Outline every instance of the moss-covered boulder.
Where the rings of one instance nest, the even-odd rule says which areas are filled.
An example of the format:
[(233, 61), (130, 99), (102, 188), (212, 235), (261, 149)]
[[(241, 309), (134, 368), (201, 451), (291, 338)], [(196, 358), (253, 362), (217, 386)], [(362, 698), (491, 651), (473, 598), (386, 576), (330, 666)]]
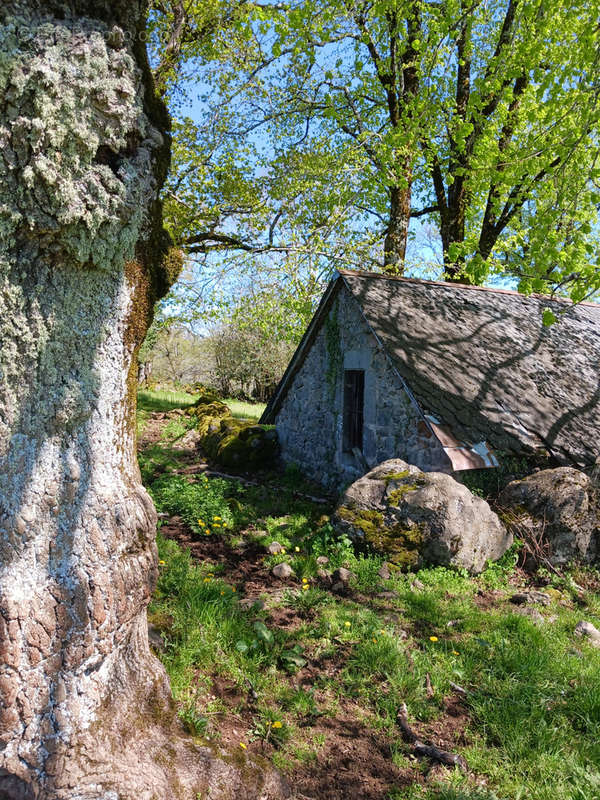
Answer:
[(384, 554), (389, 562), (403, 569), (417, 568), (426, 564), (461, 567), (472, 573), (481, 572), (488, 561), (500, 558), (512, 544), (512, 537), (484, 500), (471, 494), (467, 488), (448, 475), (434, 472), (424, 473), (414, 466), (396, 459), (379, 465), (349, 487), (340, 500), (333, 518), (333, 524), (340, 531), (354, 538), (366, 540), (375, 550)]
[(220, 396), (216, 389), (213, 388), (201, 383), (195, 383), (185, 388), (185, 391), (196, 396), (198, 398), (195, 405), (200, 405), (220, 401)]
[[(209, 387), (198, 385), (196, 393), (198, 398), (194, 404), (187, 409), (187, 414), (195, 418), (194, 422), (194, 426), (202, 439), (213, 436), (219, 433), (221, 421), (225, 419), (231, 418), (231, 412), (228, 406), (221, 401), (215, 391)], [(203, 443), (203, 447), (205, 447), (209, 442)]]
[(202, 437), (217, 433), (220, 429), (221, 421), (231, 419), (231, 413), (229, 408), (224, 404), (216, 400), (215, 402), (194, 406), (191, 413), (195, 418), (195, 428)]
[(530, 537), (548, 548), (548, 557), (554, 564), (562, 564), (575, 560), (590, 562), (597, 560), (600, 555), (600, 493), (586, 474), (574, 468), (561, 467), (555, 469), (541, 470), (521, 480), (516, 480), (507, 485), (498, 498), (498, 503), (507, 510), (507, 518), (522, 534), (527, 533)]
[(199, 445), (209, 458), (225, 467), (240, 468), (267, 468), (273, 466), (279, 457), (279, 445), (276, 431), (273, 427), (260, 425), (252, 421), (235, 419), (226, 405), (207, 392), (188, 412), (196, 418), (195, 426), (200, 436)]
[(225, 466), (234, 467), (244, 466), (243, 467), (266, 468), (272, 466), (278, 458), (279, 454), (278, 438), (274, 428), (259, 425), (240, 420), (226, 419), (221, 422), (219, 439), (213, 458)]

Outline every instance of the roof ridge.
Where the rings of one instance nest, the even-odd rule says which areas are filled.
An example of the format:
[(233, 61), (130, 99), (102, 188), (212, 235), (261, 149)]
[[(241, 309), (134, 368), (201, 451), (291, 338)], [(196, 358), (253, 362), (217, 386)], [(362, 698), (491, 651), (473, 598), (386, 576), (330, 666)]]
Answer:
[(424, 279), (359, 270), (351, 270), (338, 268), (337, 272), (343, 276), (356, 276), (368, 278), (374, 278), (405, 283), (439, 286), (451, 289), (464, 289), (489, 292), (500, 294), (510, 295), (524, 299), (534, 299), (562, 303), (566, 305), (591, 307), (600, 310), (600, 303), (589, 301), (574, 302), (568, 298), (560, 297), (553, 297), (536, 293), (526, 294), (513, 290), (469, 284)]

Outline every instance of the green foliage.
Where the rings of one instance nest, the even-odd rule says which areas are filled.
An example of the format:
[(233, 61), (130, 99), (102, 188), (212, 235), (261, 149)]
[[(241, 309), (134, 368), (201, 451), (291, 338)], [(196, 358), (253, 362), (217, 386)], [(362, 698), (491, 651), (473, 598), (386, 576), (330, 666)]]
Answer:
[[(386, 0), (370, 6), (302, 0), (292, 8), (281, 4), (191, 3), (179, 30), (171, 7), (151, 19), (157, 62), (173, 32), (180, 30), (176, 61), (187, 81), (192, 73), (207, 90), (201, 97), (202, 123), (183, 118), (176, 127), (173, 176), (166, 195), (169, 226), (179, 243), (201, 258), (215, 253), (215, 277), (225, 265), (270, 270), (306, 277), (337, 264), (381, 267), (385, 248), (395, 249), (393, 263), (402, 268), (404, 235), (412, 198), (418, 196), (441, 240), (445, 268), (456, 277), (479, 284), (499, 274), (516, 276), (523, 292), (567, 291), (576, 302), (598, 288), (598, 167), (594, 147), (600, 111), (595, 101), (599, 69), (595, 32), (595, 7), (581, 0), (543, 5), (536, 0), (480, 2), (466, 9), (460, 4)], [(412, 258), (423, 264), (423, 249), (415, 250)], [(396, 242), (390, 245), (389, 232), (395, 230)]]
[[(283, 601), (287, 606), (294, 609), (303, 617), (309, 617), (311, 613), (319, 606), (327, 602), (328, 598), (325, 592), (316, 587), (311, 587), (310, 584), (305, 584), (299, 589), (286, 592)], [(293, 658), (290, 651), (287, 659), (289, 663), (285, 664), (289, 669), (290, 663), (298, 666), (298, 659)], [(297, 653), (298, 657), (301, 654)]]
[(241, 639), (236, 642), (236, 648), (240, 653), (244, 654), (254, 650), (261, 650), (266, 651), (271, 649), (274, 644), (274, 637), (272, 633), (261, 620), (257, 620), (253, 625), (254, 636), (249, 640)]
[(324, 556), (328, 557), (334, 566), (339, 566), (354, 555), (354, 547), (351, 539), (346, 535), (337, 533), (328, 521), (315, 530), (304, 542), (307, 551), (315, 557)]
[(180, 417), (169, 421), (165, 427), (162, 435), (169, 440), (174, 441), (182, 437), (192, 426), (191, 420), (187, 417)]
[[(252, 324), (250, 320), (243, 321), (241, 312), (220, 327), (211, 336), (208, 341), (214, 360), (214, 378), (223, 396), (236, 392), (243, 397), (251, 396), (260, 401), (267, 401), (286, 368), (294, 349), (294, 344), (279, 336), (276, 327), (263, 330)], [(267, 318), (269, 313), (268, 307), (263, 309)], [(257, 308), (263, 308), (257, 299)]]
[[(400, 617), (348, 598), (331, 596), (326, 603), (312, 606), (312, 620), (291, 634), (266, 623), (252, 610), (241, 612), (235, 595), (224, 582), (201, 566), (193, 566), (189, 554), (159, 537), (159, 553), (164, 561), (151, 617), (155, 620), (168, 619), (166, 663), (181, 701), (183, 717), (191, 731), (206, 732), (207, 710), (192, 704), (188, 677), (209, 666), (216, 648), (221, 668), (234, 682), (249, 679), (259, 694), (259, 710), (249, 734), (284, 749), (293, 744), (296, 733), (289, 716), (305, 724), (323, 712), (314, 697), (341, 696), (372, 715), (374, 725), (396, 739), (395, 717), (399, 703), (407, 702), (416, 727), (441, 715), (453, 681), (468, 689), (465, 707), (471, 718), (461, 750), (473, 771), (487, 776), (489, 797), (524, 797), (545, 800), (558, 796), (573, 800), (585, 797), (586, 786), (596, 787), (600, 773), (589, 765), (598, 763), (600, 675), (600, 654), (588, 647), (583, 660), (572, 649), (572, 632), (579, 611), (557, 602), (547, 611), (559, 620), (538, 625), (516, 614), (506, 599), (491, 608), (480, 608), (474, 601), (480, 580), (442, 568), (423, 570), (416, 575), (424, 588), (414, 589), (411, 576), (397, 575), (388, 582), (398, 594), (393, 608), (403, 610)], [(314, 677), (311, 692), (291, 689), (284, 676), (302, 669), (313, 656), (342, 664), (333, 677), (326, 670)], [(455, 773), (452, 786), (425, 788), (422, 798), (474, 796), (461, 774)], [(425, 691), (427, 674), (433, 688), (433, 697)], [(335, 704), (325, 708), (327, 714), (335, 714)]]
[[(186, 387), (208, 377), (210, 362), (205, 339), (195, 333), (179, 311), (175, 314), (175, 308), (170, 300), (164, 300), (156, 307), (154, 320), (148, 332), (138, 355), (140, 384), (146, 387), (165, 386)], [(166, 314), (167, 307), (171, 313)]]
[(277, 717), (276, 713), (267, 708), (263, 713), (260, 718), (255, 718), (253, 727), (251, 731), (251, 737), (257, 739), (261, 739), (266, 742), (269, 741), (273, 744), (278, 747), (282, 746), (290, 737), (290, 731), (287, 725), (279, 719)]
[(230, 491), (230, 484), (226, 480), (201, 478), (198, 483), (190, 483), (184, 476), (170, 475), (155, 480), (150, 489), (154, 501), (158, 510), (182, 517), (190, 528), (197, 536), (208, 535), (228, 530), (233, 526), (234, 518), (227, 501)]
[(350, 566), (352, 571), (356, 576), (355, 586), (359, 591), (368, 592), (381, 583), (378, 573), (384, 559), (376, 554), (368, 554), (358, 553), (355, 557), (346, 560)]
[(530, 474), (535, 463), (533, 459), (508, 455), (503, 453), (497, 453), (498, 467), (491, 469), (464, 470), (460, 475), (460, 480), (473, 494), (487, 499), (496, 497), (505, 486), (511, 481)]
[(179, 453), (171, 447), (165, 447), (158, 444), (149, 447), (139, 454), (138, 459), (142, 480), (147, 487), (155, 480), (158, 475), (165, 473), (170, 473), (177, 469)]
[(307, 661), (303, 656), (303, 648), (298, 644), (296, 644), (290, 649), (282, 651), (280, 658), (281, 663), (286, 670), (290, 672), (294, 672), (307, 665)]
[(183, 723), (186, 730), (194, 736), (202, 737), (206, 735), (209, 721), (207, 717), (199, 710), (196, 702), (191, 698), (183, 702), (181, 707), (178, 712), (178, 716)]
[(522, 542), (516, 539), (511, 546), (501, 558), (495, 562), (488, 562), (485, 570), (480, 574), (479, 579), (488, 589), (497, 589), (505, 587), (518, 562), (519, 552), (522, 547)]

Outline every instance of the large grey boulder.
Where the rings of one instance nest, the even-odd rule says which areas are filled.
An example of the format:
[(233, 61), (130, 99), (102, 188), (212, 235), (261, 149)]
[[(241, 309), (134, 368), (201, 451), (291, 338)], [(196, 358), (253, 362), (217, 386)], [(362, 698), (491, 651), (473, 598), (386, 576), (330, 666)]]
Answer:
[(398, 459), (383, 462), (351, 485), (341, 498), (333, 518), (334, 525), (338, 530), (356, 538), (364, 538), (377, 550), (386, 554), (387, 560), (405, 569), (428, 564), (460, 567), (475, 573), (481, 572), (487, 561), (499, 559), (512, 544), (512, 537), (484, 500), (471, 494), (467, 488), (448, 475), (434, 472), (424, 473), (416, 467)]
[(590, 563), (597, 557), (600, 546), (600, 504), (597, 490), (585, 473), (570, 467), (561, 467), (556, 469), (542, 470), (523, 479), (511, 482), (500, 494), (497, 502), (507, 510), (521, 531), (528, 531), (534, 540), (549, 545), (549, 558), (553, 564), (564, 564), (576, 558)]

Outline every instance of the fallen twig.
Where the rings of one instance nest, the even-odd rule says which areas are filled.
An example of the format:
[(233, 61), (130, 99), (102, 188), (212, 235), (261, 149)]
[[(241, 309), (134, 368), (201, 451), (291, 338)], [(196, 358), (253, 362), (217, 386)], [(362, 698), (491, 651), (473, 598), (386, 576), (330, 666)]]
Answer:
[(433, 745), (429, 745), (420, 741), (415, 733), (410, 726), (408, 720), (408, 712), (406, 704), (402, 703), (397, 713), (397, 722), (402, 732), (404, 740), (413, 746), (413, 751), (416, 756), (426, 757), (448, 766), (457, 766), (461, 769), (466, 771), (468, 767), (465, 759), (461, 756), (441, 749)]
[(434, 696), (434, 692), (431, 681), (430, 675), (428, 672), (426, 675), (426, 693), (428, 698), (432, 698)]
[(448, 766), (456, 766), (465, 771), (467, 770), (467, 765), (465, 760), (462, 756), (442, 750), (432, 745), (426, 745), (418, 741), (414, 745), (414, 755), (426, 757)]
[(417, 737), (410, 727), (408, 720), (408, 712), (406, 704), (403, 703), (397, 713), (397, 722), (402, 732), (404, 738), (407, 743), (413, 744), (417, 741)]
[(468, 694), (467, 689), (466, 691), (463, 687), (451, 681), (450, 680), (449, 684), (452, 689), (457, 693), (463, 696), (467, 696)]

